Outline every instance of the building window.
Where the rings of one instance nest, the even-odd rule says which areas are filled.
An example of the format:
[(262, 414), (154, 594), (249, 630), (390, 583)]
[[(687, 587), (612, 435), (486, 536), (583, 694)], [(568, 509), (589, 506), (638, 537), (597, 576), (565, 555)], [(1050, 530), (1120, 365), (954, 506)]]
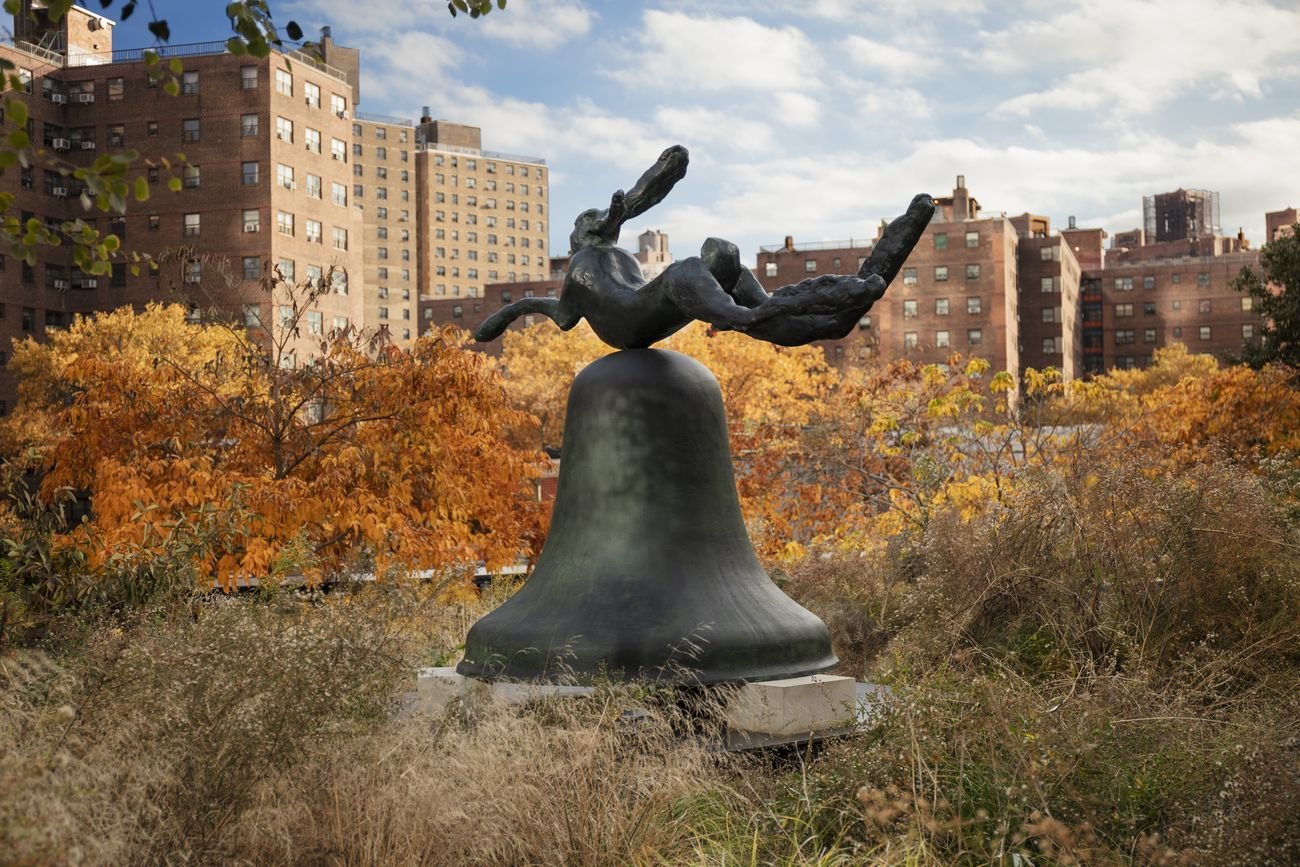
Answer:
[(317, 154), (321, 153), (321, 135), (320, 131), (307, 127), (304, 130), (304, 138), (306, 150)]
[(1116, 291), (1132, 291), (1133, 287), (1133, 277), (1118, 277), (1114, 279), (1114, 287)]
[(257, 209), (250, 209), (242, 211), (242, 221), (243, 231), (247, 233), (254, 233), (260, 231), (260, 211)]
[(1144, 290), (1154, 289), (1156, 286), (1156, 276), (1148, 275), (1143, 277), (1143, 286)]
[(904, 349), (914, 349), (918, 343), (918, 332), (904, 332)]
[(1055, 336), (1051, 337), (1044, 337), (1042, 340), (1042, 352), (1045, 354), (1061, 354), (1063, 341), (1061, 336)]
[(260, 257), (256, 256), (246, 256), (242, 258), (242, 264), (243, 278), (246, 280), (259, 280), (261, 275)]
[(1060, 247), (1056, 245), (1046, 246), (1040, 248), (1040, 261), (1059, 261), (1060, 257)]
[(1172, 330), (1173, 337), (1178, 338), (1182, 338), (1182, 330), (1181, 326), (1174, 326)]
[(108, 128), (108, 146), (111, 148), (119, 148), (124, 147), (124, 125), (110, 125)]
[(190, 189), (200, 188), (201, 184), (201, 168), (197, 165), (190, 164), (183, 167), (183, 187)]
[(322, 197), (322, 182), (320, 177), (314, 174), (308, 173), (305, 179), (305, 189), (306, 195), (312, 198), (319, 199)]
[(331, 143), (331, 151), (332, 159), (340, 161), (346, 162), (347, 152), (347, 147), (345, 142), (336, 138), (332, 138)]
[(1240, 299), (1240, 304), (1242, 312), (1250, 312), (1253, 308), (1253, 298), (1247, 294)]
[(258, 89), (258, 67), (247, 65), (241, 67), (240, 71), (241, 83), (241, 89), (246, 90)]
[(1199, 339), (1203, 341), (1207, 341), (1211, 339), (1211, 326), (1199, 326)]
[(1211, 311), (1211, 303), (1210, 299), (1200, 299), (1198, 303), (1198, 311), (1202, 314), (1209, 314)]
[(1198, 287), (1208, 287), (1210, 284), (1210, 274), (1207, 272), (1199, 272), (1197, 276), (1197, 283)]
[(160, 228), (160, 217), (156, 214), (152, 214), (148, 216), (148, 228), (151, 230), (156, 230)]
[(255, 185), (259, 183), (259, 162), (245, 162), (241, 164), (241, 183), (244, 185)]
[(904, 319), (916, 318), (918, 315), (918, 302), (914, 299), (908, 299), (903, 302)]
[[(382, 306), (378, 308), (378, 318), (386, 321), (389, 317), (389, 309)], [(461, 315), (455, 311), (461, 311), (461, 306), (454, 307), (454, 315)]]
[(318, 336), (323, 334), (323, 314), (318, 311), (308, 311), (307, 314), (308, 335)]
[(1135, 341), (1135, 331), (1132, 329), (1118, 329), (1115, 333), (1115, 341), (1116, 345), (1122, 345), (1133, 344)]
[(765, 276), (769, 277), (773, 277), (777, 276), (778, 270), (778, 265), (774, 262), (767, 262), (765, 265)]
[(940, 298), (935, 300), (935, 315), (949, 315), (949, 299), (945, 298)]
[(277, 165), (277, 184), (283, 188), (288, 190), (292, 190), (296, 189), (295, 174), (294, 168), (279, 162)]
[(153, 137), (157, 136), (159, 132), (159, 126), (157, 121), (148, 121), (146, 127), (148, 136)]
[(310, 82), (304, 82), (303, 89), (305, 100), (305, 104), (314, 108), (321, 108), (321, 92), (319, 86)]
[(938, 348), (948, 348), (950, 345), (950, 332), (946, 330), (940, 330), (935, 332), (935, 346)]
[(195, 237), (200, 235), (201, 218), (199, 213), (186, 213), (183, 218), (183, 234), (187, 237)]
[(260, 133), (260, 119), (258, 114), (245, 114), (241, 116), (241, 137), (257, 137)]
[(967, 308), (968, 314), (977, 315), (982, 312), (982, 300), (980, 296), (967, 297)]
[(188, 142), (196, 142), (200, 140), (200, 120), (197, 118), (188, 118), (183, 120), (182, 124), (183, 134), (183, 141)]
[(947, 266), (935, 266), (934, 271), (934, 279), (938, 282), (944, 282), (948, 280), (948, 270)]
[(1134, 313), (1133, 304), (1129, 303), (1115, 304), (1115, 316), (1119, 318), (1133, 317)]
[(1157, 338), (1157, 330), (1154, 328), (1146, 328), (1144, 331), (1144, 343), (1155, 343)]
[(946, 250), (948, 245), (948, 237), (946, 233), (934, 233), (934, 246), (936, 250)]
[(1144, 315), (1155, 315), (1157, 311), (1155, 302), (1145, 302), (1143, 306), (1144, 306)]
[(199, 93), (199, 71), (182, 71), (181, 91), (183, 95), (190, 95)]
[(1044, 277), (1040, 278), (1040, 291), (1044, 293), (1052, 293), (1060, 291), (1059, 284), (1059, 277)]
[(294, 214), (283, 211), (277, 211), (277, 229), (279, 233), (291, 236), (295, 233), (294, 219)]
[(332, 241), (334, 249), (344, 250), (348, 250), (348, 234), (346, 229), (338, 227), (332, 227)]
[(347, 185), (336, 182), (332, 182), (332, 201), (334, 205), (347, 206)]
[(1253, 338), (1254, 334), (1254, 325), (1248, 323), (1241, 326), (1242, 338), (1245, 340), (1249, 340)]
[(277, 116), (276, 121), (276, 135), (277, 139), (290, 143), (294, 141), (294, 132), (292, 120), (283, 117)]
[(980, 264), (967, 264), (965, 267), (965, 275), (966, 279), (978, 279), (980, 275)]
[(979, 246), (979, 235), (978, 231), (972, 231), (965, 234), (965, 244), (967, 248), (975, 248)]
[(321, 222), (307, 218), (305, 229), (305, 237), (308, 243), (323, 243), (323, 228)]
[(982, 344), (982, 329), (968, 329), (968, 343), (973, 346)]
[(918, 281), (917, 278), (917, 269), (913, 267), (905, 267), (903, 270), (903, 285), (916, 285)]
[(345, 118), (347, 113), (347, 103), (345, 97), (338, 94), (331, 94), (331, 110), (338, 118)]
[(292, 97), (293, 93), (293, 78), (291, 73), (283, 69), (277, 69), (275, 79), (277, 93)]
[(1041, 318), (1043, 323), (1057, 323), (1061, 321), (1061, 307), (1044, 307), (1041, 311)]
[(124, 80), (121, 76), (107, 79), (107, 97), (108, 101), (120, 101), (124, 99)]
[(277, 270), (281, 279), (290, 283), (294, 282), (295, 276), (295, 261), (291, 259), (280, 259), (277, 265)]
[(1181, 299), (1175, 299), (1171, 301), (1171, 309), (1174, 311), (1181, 311), (1182, 307)]

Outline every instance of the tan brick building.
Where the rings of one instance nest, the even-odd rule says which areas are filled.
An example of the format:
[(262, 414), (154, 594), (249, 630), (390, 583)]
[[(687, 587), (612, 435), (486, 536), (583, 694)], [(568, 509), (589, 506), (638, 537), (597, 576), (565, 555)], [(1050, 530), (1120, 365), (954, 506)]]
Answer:
[[(54, 229), (76, 218), (123, 240), (123, 249), (157, 259), (161, 267), (135, 276), (124, 262), (114, 265), (111, 277), (89, 278), (73, 268), (68, 246), (39, 249), (36, 267), (0, 262), (0, 353), (13, 338), (68, 324), (73, 315), (158, 300), (213, 300), (261, 321), (274, 327), (281, 313), (270, 309), (258, 282), (274, 268), (295, 282), (334, 274), (333, 289), (307, 317), (301, 360), (306, 361), (317, 334), (343, 325), (386, 330), (397, 345), (408, 346), (433, 320), (431, 307), (421, 316), (420, 299), (482, 298), (487, 283), (532, 284), (549, 278), (549, 172), (544, 160), (483, 151), (479, 128), (422, 118), (419, 122), (359, 112), (360, 52), (335, 44), (328, 28), (322, 29), (319, 59), (295, 52), (261, 60), (229, 54), (223, 41), (161, 48), (162, 59), (181, 58), (180, 95), (171, 96), (158, 75), (166, 65), (148, 66), (143, 50), (113, 50), (111, 21), (77, 6), (61, 22), (15, 20), (16, 39), (0, 48), (26, 82), (32, 141), (73, 168), (104, 154), (137, 150), (152, 194), (146, 203), (131, 203), (125, 218), (83, 209), (78, 182), (59, 170), (12, 170), (0, 178), (0, 188), (16, 194), (15, 213), (40, 219)], [(0, 372), (0, 411), (12, 404), (14, 383)], [(167, 190), (172, 173), (183, 181), (179, 193)]]
[[(78, 220), (121, 239), (123, 249), (156, 258), (160, 267), (133, 274), (125, 262), (115, 263), (110, 277), (90, 278), (73, 267), (69, 245), (39, 248), (35, 267), (15, 262), (0, 274), (0, 343), (68, 324), (72, 316), (157, 299), (197, 298), (216, 302), (273, 325), (280, 315), (271, 309), (258, 283), (275, 266), (294, 279), (325, 276), (335, 266), (338, 280), (306, 320), (310, 335), (363, 320), (362, 216), (349, 202), (352, 86), (345, 71), (297, 53), (260, 59), (227, 54), (224, 42), (171, 46), (161, 53), (183, 59), (179, 95), (169, 95), (140, 50), (113, 50), (111, 21), (75, 6), (63, 21), (43, 27), (16, 19), (17, 41), (0, 46), (0, 55), (13, 62), (25, 85), (29, 133), (34, 145), (67, 164), (66, 172), (51, 168), (11, 169), (0, 180), (0, 188), (15, 194), (14, 211), (24, 218), (35, 217), (57, 230), (65, 221)], [(83, 208), (80, 183), (68, 172), (105, 154), (123, 153), (138, 150), (144, 161), (138, 168), (152, 191), (147, 202), (132, 202), (125, 217)], [(0, 400), (11, 403), (15, 385), (8, 376), (0, 378)], [(167, 190), (171, 173), (182, 179), (179, 193)]]
[(431, 303), (448, 298), (482, 298), (486, 284), (539, 282), (549, 278), (549, 171), (543, 159), (482, 150), (480, 128), (431, 119), (427, 110), (415, 130), (416, 187), (418, 239), (419, 284), (422, 288), (421, 332), (440, 320), (433, 315), (445, 306)]

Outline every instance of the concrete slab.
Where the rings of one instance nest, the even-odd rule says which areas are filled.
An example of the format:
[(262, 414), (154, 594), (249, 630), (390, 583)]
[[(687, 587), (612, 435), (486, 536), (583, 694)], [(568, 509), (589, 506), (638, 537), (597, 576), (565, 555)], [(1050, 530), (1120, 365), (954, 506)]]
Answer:
[(435, 716), (443, 716), (454, 702), (461, 697), (465, 679), (462, 675), (457, 674), (454, 667), (431, 667), (418, 670), (417, 685), (411, 713)]
[(725, 712), (729, 729), (755, 735), (790, 737), (851, 727), (857, 722), (858, 704), (856, 685), (852, 678), (832, 675), (811, 675), (803, 677), (748, 683), (739, 687)]

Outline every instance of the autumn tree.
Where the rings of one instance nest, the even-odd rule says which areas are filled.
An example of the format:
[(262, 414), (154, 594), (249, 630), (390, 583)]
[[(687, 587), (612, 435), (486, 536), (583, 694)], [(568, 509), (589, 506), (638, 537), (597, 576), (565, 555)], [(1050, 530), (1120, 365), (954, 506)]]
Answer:
[(1272, 362), (1284, 364), (1294, 371), (1300, 370), (1300, 224), (1262, 246), (1258, 268), (1244, 267), (1232, 284), (1233, 288), (1248, 295), (1263, 319), (1259, 340), (1245, 346), (1244, 361), (1257, 368)]
[(531, 483), (539, 455), (511, 444), (532, 420), (507, 406), (499, 379), (486, 359), (461, 347), (462, 337), (450, 330), (428, 334), (407, 352), (348, 330), (311, 335), (306, 315), (330, 280), (274, 295), (251, 330), (243, 317), (197, 324), (180, 306), (152, 306), (138, 314), (127, 309), (75, 321), (71, 328), (16, 346), (12, 363), (22, 379), (19, 406), (7, 425), (43, 474), (41, 495), (48, 499), (69, 488), (89, 496), (90, 518), (65, 532), (59, 543), (84, 552), (88, 570), (112, 568), (115, 562), (185, 548), (198, 570), (228, 586), (242, 578), (300, 572), (311, 579), (342, 571), (444, 568), (483, 561), (500, 566), (537, 543), (540, 529)]

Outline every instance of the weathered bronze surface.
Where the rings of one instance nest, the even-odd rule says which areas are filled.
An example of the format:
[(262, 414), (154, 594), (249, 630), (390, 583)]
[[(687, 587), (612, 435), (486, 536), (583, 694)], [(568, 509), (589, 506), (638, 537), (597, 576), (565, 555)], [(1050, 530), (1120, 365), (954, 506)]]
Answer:
[(647, 348), (696, 319), (778, 344), (796, 345), (847, 335), (893, 280), (933, 214), (933, 201), (921, 194), (887, 227), (856, 275), (824, 275), (767, 293), (741, 262), (735, 244), (708, 238), (699, 256), (676, 262), (647, 283), (634, 256), (616, 246), (622, 224), (662, 200), (687, 171), (686, 149), (670, 147), (627, 193), (615, 192), (608, 208), (581, 213), (571, 236), (572, 256), (560, 298), (524, 298), (494, 314), (475, 333), (480, 342), (496, 338), (518, 315), (540, 312), (567, 331), (585, 317), (602, 340), (624, 351), (590, 364), (575, 380), (568, 405), (558, 490), (549, 537), (534, 572), (518, 593), (471, 628), (459, 673), (485, 679), (662, 678), (710, 683), (783, 678), (823, 671), (836, 663), (825, 624), (778, 590), (756, 559), (739, 510), (720, 391), (710, 371), (684, 355)]
[(711, 372), (688, 356), (662, 350), (627, 350), (593, 362), (577, 377), (569, 398), (558, 492), (549, 536), (534, 572), (515, 596), (472, 626), (459, 673), (486, 679), (589, 679), (604, 672), (627, 679), (660, 677), (709, 683), (770, 679), (823, 671), (836, 663), (825, 624), (779, 591), (758, 562), (745, 529), (736, 492), (720, 390)]
[(577, 217), (571, 237), (571, 260), (559, 298), (524, 298), (489, 316), (474, 334), (480, 342), (495, 339), (519, 316), (530, 313), (548, 316), (562, 329), (569, 330), (585, 317), (601, 340), (618, 348), (645, 348), (665, 338), (695, 319), (725, 330), (735, 330), (779, 345), (801, 345), (822, 339), (844, 338), (883, 294), (923, 232), (935, 210), (932, 199), (924, 193), (915, 197), (906, 212), (887, 227), (856, 275), (822, 275), (780, 288), (769, 295), (749, 270), (741, 265), (735, 244), (711, 237), (702, 246), (701, 255), (674, 262), (661, 274), (647, 283), (634, 256), (616, 245), (622, 224), (663, 200), (686, 172), (689, 155), (683, 146), (668, 148), (627, 193), (616, 191), (607, 210), (589, 209)]

